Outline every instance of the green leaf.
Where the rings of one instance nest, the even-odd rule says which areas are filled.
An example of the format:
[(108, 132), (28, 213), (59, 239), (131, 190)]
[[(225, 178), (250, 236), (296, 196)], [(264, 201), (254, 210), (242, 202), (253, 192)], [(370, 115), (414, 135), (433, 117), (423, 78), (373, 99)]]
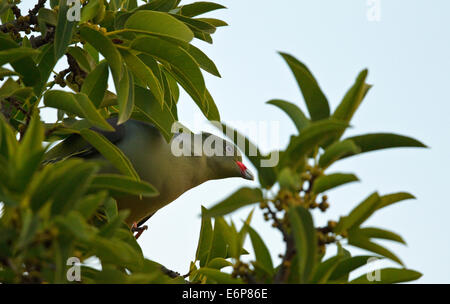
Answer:
[(100, 114), (95, 107), (86, 94), (82, 93), (75, 94), (64, 91), (55, 90), (48, 91), (44, 96), (44, 103), (46, 106), (56, 108), (75, 115), (86, 118), (90, 123), (104, 130), (109, 131), (114, 131), (114, 127), (113, 129)]
[(349, 215), (341, 218), (338, 224), (334, 230), (338, 233), (359, 226), (373, 214), (377, 210), (379, 203), (380, 205), (381, 200), (380, 196), (375, 192), (367, 198), (351, 211)]
[(80, 33), (81, 37), (85, 40), (104, 56), (108, 63), (111, 68), (113, 77), (116, 84), (117, 85), (121, 78), (122, 72), (122, 60), (120, 54), (115, 46), (110, 39), (101, 32), (88, 26), (82, 26), (80, 29)]
[(258, 188), (253, 188), (243, 187), (221, 202), (216, 204), (208, 210), (205, 210), (204, 216), (209, 217), (215, 217), (225, 215), (245, 206), (259, 202), (263, 201), (263, 196), (261, 190)]
[(355, 83), (346, 94), (341, 102), (334, 112), (332, 117), (338, 120), (342, 120), (348, 122), (350, 122), (354, 114), (358, 108), (371, 86), (365, 83), (368, 73), (368, 69), (364, 69), (358, 76)]
[(199, 1), (191, 4), (184, 5), (180, 7), (178, 13), (184, 16), (191, 17), (197, 16), (212, 11), (219, 9), (223, 9), (227, 7), (224, 6), (216, 3)]
[(350, 283), (355, 284), (387, 284), (400, 283), (412, 281), (419, 279), (423, 275), (416, 271), (408, 269), (402, 268), (404, 269), (390, 268), (379, 269), (380, 273), (380, 281), (368, 281), (368, 274), (363, 275), (351, 281)]
[(201, 268), (196, 271), (196, 275), (197, 274), (205, 275), (208, 279), (215, 281), (216, 283), (223, 284), (242, 284), (242, 281), (239, 279), (232, 278), (231, 275), (220, 271), (220, 270), (209, 268)]
[(334, 135), (346, 129), (348, 125), (344, 122), (332, 120), (322, 120), (309, 124), (301, 133), (301, 134), (292, 138), (281, 159), (280, 168), (289, 165), (295, 168), (301, 163), (303, 157), (310, 152), (316, 147)]
[(129, 176), (135, 179), (135, 180), (139, 180), (139, 177), (131, 162), (129, 160), (119, 148), (114, 145), (106, 138), (102, 135), (94, 131), (88, 129), (84, 129), (80, 131), (80, 135), (88, 142), (108, 160), (110, 161), (112, 165), (125, 175)]
[(353, 271), (362, 266), (367, 265), (368, 261), (370, 258), (374, 258), (376, 256), (365, 255), (363, 256), (359, 256), (349, 257), (342, 260), (340, 262), (337, 266), (332, 273), (329, 278), (330, 281), (336, 281), (345, 279), (345, 282), (347, 282), (349, 274)]
[(320, 157), (319, 162), (319, 166), (324, 169), (328, 168), (332, 164), (337, 160), (341, 158), (359, 153), (361, 150), (353, 141), (349, 140), (345, 140), (343, 141), (339, 141), (334, 143), (328, 147), (325, 151)]
[(76, 238), (83, 241), (90, 241), (94, 236), (93, 231), (89, 228), (91, 228), (86, 222), (84, 217), (78, 212), (73, 210), (63, 217), (57, 217), (57, 223), (61, 226), (65, 228)]
[(193, 96), (199, 107), (202, 108), (206, 89), (203, 77), (197, 63), (195, 61), (183, 48), (164, 40), (150, 36), (148, 37), (141, 37), (134, 40), (131, 45), (132, 48), (138, 51), (146, 53), (153, 56), (164, 64), (169, 70), (174, 72), (179, 79), (177, 79), (189, 94)]
[(20, 59), (34, 55), (40, 53), (36, 50), (28, 48), (21, 48), (15, 47), (17, 48), (8, 48), (10, 49), (0, 51), (0, 66), (1, 66), (7, 63), (11, 63), (16, 62)]
[(135, 99), (134, 82), (134, 78), (131, 72), (124, 66), (124, 73), (118, 84), (117, 89), (117, 101), (119, 109), (119, 113), (118, 124), (126, 122), (131, 116), (134, 106)]
[(173, 14), (172, 16), (181, 21), (191, 29), (194, 33), (197, 32), (201, 32), (207, 34), (213, 34), (216, 30), (215, 26), (206, 22), (191, 18), (180, 15)]
[(207, 260), (211, 246), (213, 235), (213, 231), (211, 222), (210, 218), (204, 215), (207, 210), (206, 208), (202, 206), (202, 220), (200, 233), (196, 255), (196, 260), (200, 261), (200, 268), (206, 265)]
[(57, 19), (57, 23), (55, 31), (54, 46), (55, 58), (57, 60), (65, 54), (68, 46), (71, 42), (74, 28), (77, 22), (75, 21), (69, 21), (67, 15), (69, 7), (66, 0), (60, 0), (59, 5), (59, 9)]
[(216, 66), (212, 60), (198, 48), (194, 46), (190, 43), (187, 48), (184, 49), (195, 59), (195, 60), (202, 69), (217, 77), (221, 77), (221, 76)]
[(93, 71), (88, 74), (81, 88), (81, 92), (87, 95), (92, 102), (96, 108), (99, 108), (104, 98), (105, 94), (108, 84), (108, 78), (109, 74), (107, 62), (103, 61), (97, 65)]
[(359, 232), (359, 229), (353, 229), (349, 230), (348, 239), (348, 244), (380, 255), (390, 259), (402, 265), (403, 265), (402, 261), (393, 253), (384, 247), (373, 242), (366, 236)]
[(266, 102), (279, 108), (285, 112), (288, 115), (295, 125), (299, 133), (306, 127), (308, 126), (310, 122), (303, 112), (299, 107), (294, 104), (287, 101), (282, 100), (278, 99), (273, 99)]
[(390, 205), (396, 203), (400, 201), (411, 199), (416, 199), (412, 194), (404, 192), (398, 192), (400, 193), (395, 193), (387, 195), (382, 196), (381, 198), (381, 202), (377, 207), (377, 209), (380, 209)]
[(75, 210), (79, 212), (85, 219), (88, 219), (92, 217), (99, 207), (105, 200), (107, 196), (107, 192), (106, 191), (102, 191), (94, 194), (85, 196), (79, 201), (77, 203), (75, 206)]
[(125, 28), (129, 29), (138, 30), (154, 34), (158, 34), (175, 38), (186, 42), (190, 42), (194, 36), (192, 32), (184, 23), (179, 21), (167, 13), (152, 11), (144, 10), (146, 11), (138, 11), (128, 18), (125, 24)]
[(308, 282), (312, 274), (316, 261), (317, 249), (316, 230), (315, 230), (312, 217), (309, 211), (299, 205), (298, 207), (293, 207), (289, 209), (288, 214), (291, 226), (291, 233), (294, 239), (296, 250), (299, 260), (297, 271), (300, 279), (300, 283), (304, 283)]
[(280, 54), (286, 62), (290, 68), (296, 79), (300, 89), (302, 93), (310, 115), (312, 121), (323, 119), (329, 117), (330, 113), (329, 105), (327, 99), (318, 84), (314, 77), (307, 67), (302, 63), (292, 56), (288, 54), (280, 52)]
[(158, 102), (150, 91), (138, 86), (135, 86), (135, 108), (137, 112), (133, 117), (141, 120), (150, 122), (154, 124), (161, 132), (168, 143), (172, 137), (172, 125), (176, 121), (166, 103), (162, 109)]
[(336, 255), (320, 263), (316, 269), (314, 273), (314, 275), (311, 281), (312, 282), (316, 284), (322, 284), (327, 283), (331, 275), (336, 268), (339, 264), (344, 258), (344, 256), (340, 255)]
[(372, 134), (369, 134), (351, 137), (346, 139), (352, 141), (361, 149), (361, 153), (384, 149), (390, 148), (405, 147), (418, 147), (427, 148), (424, 144), (412, 138), (400, 135), (387, 133), (376, 133)]
[(253, 248), (255, 253), (256, 261), (261, 266), (262, 266), (265, 271), (272, 275), (274, 273), (274, 269), (271, 256), (269, 251), (267, 247), (262, 239), (256, 231), (251, 227), (247, 225), (248, 233), (249, 233)]
[(144, 81), (145, 83), (150, 89), (153, 95), (156, 99), (162, 106), (164, 102), (164, 98), (162, 88), (160, 83), (155, 75), (149, 67), (140, 59), (134, 55), (130, 52), (122, 49), (121, 53), (128, 67), (133, 73), (137, 79)]
[(353, 174), (336, 173), (334, 174), (325, 175), (321, 176), (314, 181), (314, 183), (312, 191), (317, 194), (324, 192), (331, 189), (335, 188), (344, 184), (352, 182), (359, 181), (359, 179)]
[(207, 266), (209, 268), (211, 268), (219, 270), (225, 267), (233, 266), (233, 264), (225, 259), (223, 258), (215, 258), (209, 262)]
[(401, 243), (406, 245), (406, 244), (402, 237), (399, 235), (393, 232), (386, 230), (378, 228), (368, 227), (364, 227), (366, 228), (362, 228), (358, 229), (358, 233), (360, 233), (366, 237), (369, 238), (373, 238), (389, 240)]
[(213, 236), (209, 250), (208, 258), (207, 259), (207, 263), (213, 259), (217, 257), (226, 258), (227, 256), (227, 241), (226, 236), (229, 228), (228, 225), (222, 217), (216, 217), (214, 224)]
[(148, 183), (144, 181), (138, 181), (131, 177), (127, 176), (112, 174), (99, 174), (93, 177), (91, 184), (91, 188), (96, 189), (107, 189), (116, 191), (120, 193), (126, 193), (136, 195), (141, 195), (145, 197), (153, 197), (159, 195), (159, 192), (153, 186)]
[(82, 8), (80, 22), (81, 23), (94, 19), (97, 15), (104, 4), (103, 5), (103, 0), (90, 0), (88, 4)]
[(86, 51), (79, 47), (69, 47), (67, 51), (77, 62), (82, 69), (86, 72), (90, 72), (95, 68), (96, 64), (94, 60), (90, 54)]

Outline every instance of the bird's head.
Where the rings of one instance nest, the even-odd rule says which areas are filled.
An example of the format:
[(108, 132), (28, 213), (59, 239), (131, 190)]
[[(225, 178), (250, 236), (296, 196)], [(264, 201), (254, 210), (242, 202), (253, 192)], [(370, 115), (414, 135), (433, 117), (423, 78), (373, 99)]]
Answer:
[(206, 158), (208, 167), (215, 172), (216, 178), (239, 177), (249, 180), (255, 179), (252, 173), (242, 162), (242, 155), (236, 146), (231, 142), (209, 133), (204, 132), (200, 135), (202, 136), (203, 148)]

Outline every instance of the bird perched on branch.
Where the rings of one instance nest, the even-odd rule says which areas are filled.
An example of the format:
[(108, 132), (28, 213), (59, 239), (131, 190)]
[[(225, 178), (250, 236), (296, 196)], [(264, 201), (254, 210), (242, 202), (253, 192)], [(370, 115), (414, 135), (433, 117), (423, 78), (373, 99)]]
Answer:
[[(107, 132), (94, 129), (103, 135), (123, 152), (131, 162), (142, 180), (151, 184), (159, 191), (159, 195), (152, 197), (141, 197), (132, 195), (116, 197), (118, 209), (128, 209), (130, 213), (126, 220), (127, 224), (131, 226), (132, 231), (137, 233), (136, 238), (148, 227), (143, 225), (156, 211), (173, 201), (185, 192), (209, 180), (237, 177), (253, 180), (253, 175), (242, 162), (242, 156), (234, 144), (208, 133), (195, 134), (182, 132), (174, 135), (170, 142), (167, 142), (156, 127), (149, 123), (131, 119), (121, 125), (117, 125), (117, 118), (111, 118), (107, 121), (115, 128), (115, 132)], [(79, 135), (73, 134), (50, 150), (45, 158), (50, 161), (55, 161), (70, 157), (78, 157), (91, 160), (102, 160), (103, 156)], [(118, 173), (117, 169), (104, 161), (100, 173)]]

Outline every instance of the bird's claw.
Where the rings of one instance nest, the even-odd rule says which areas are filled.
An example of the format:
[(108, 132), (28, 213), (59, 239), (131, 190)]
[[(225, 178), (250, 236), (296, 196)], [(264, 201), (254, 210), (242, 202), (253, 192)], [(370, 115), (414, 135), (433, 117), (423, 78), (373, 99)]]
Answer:
[(136, 222), (134, 222), (131, 228), (132, 233), (137, 232), (135, 236), (134, 234), (135, 239), (138, 239), (144, 231), (148, 229), (148, 226), (146, 225), (144, 225), (140, 227), (138, 227)]

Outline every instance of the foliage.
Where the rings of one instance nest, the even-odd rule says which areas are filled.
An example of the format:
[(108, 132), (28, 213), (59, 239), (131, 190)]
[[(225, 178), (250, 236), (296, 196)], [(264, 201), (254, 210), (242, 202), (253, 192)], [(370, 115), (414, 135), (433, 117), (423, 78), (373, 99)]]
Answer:
[[(118, 211), (114, 196), (116, 192), (147, 196), (159, 195), (153, 186), (141, 180), (132, 164), (123, 153), (103, 136), (92, 129), (112, 130), (106, 119), (117, 114), (121, 124), (131, 118), (149, 122), (158, 127), (166, 140), (170, 140), (172, 123), (178, 120), (177, 107), (180, 86), (187, 92), (207, 119), (220, 121), (219, 112), (206, 86), (201, 70), (221, 77), (212, 60), (190, 42), (195, 38), (212, 44), (211, 35), (226, 22), (198, 16), (224, 7), (218, 4), (203, 1), (181, 6), (179, 0), (83, 0), (80, 21), (70, 21), (67, 17), (69, 8), (64, 0), (36, 0), (36, 6), (23, 17), (17, 0), (0, 0), (0, 112), (0, 200), (3, 206), (0, 222), (0, 282), (67, 283), (68, 258), (76, 256), (82, 263), (82, 283), (184, 283), (187, 278), (190, 282), (221, 283), (287, 282), (292, 283), (346, 283), (349, 273), (365, 264), (370, 256), (352, 256), (343, 246), (343, 241), (403, 265), (399, 258), (372, 239), (382, 239), (404, 242), (397, 234), (381, 229), (361, 226), (376, 210), (414, 196), (406, 193), (385, 195), (373, 194), (337, 222), (330, 221), (327, 227), (315, 227), (310, 211), (316, 207), (325, 212), (329, 205), (326, 190), (357, 180), (355, 175), (347, 173), (328, 173), (328, 167), (341, 159), (366, 152), (394, 147), (424, 147), (420, 142), (405, 136), (380, 133), (342, 139), (342, 135), (370, 87), (366, 84), (367, 70), (361, 73), (338, 107), (331, 113), (326, 97), (306, 66), (288, 54), (282, 54), (295, 76), (308, 108), (308, 116), (292, 103), (280, 100), (268, 101), (287, 113), (300, 133), (292, 137), (276, 168), (262, 167), (260, 163), (266, 155), (247, 156), (258, 170), (260, 187), (241, 189), (208, 210), (202, 208), (202, 223), (196, 256), (187, 275), (183, 277), (144, 257), (128, 226), (123, 223), (128, 211)], [(282, 233), (286, 246), (281, 264), (274, 266), (269, 249), (260, 235), (250, 226), (252, 212), (240, 230), (222, 217), (241, 207), (258, 203), (273, 226)], [(99, 174), (99, 164), (74, 158), (52, 160), (49, 150), (53, 143), (72, 134), (79, 134), (99, 151), (121, 174)], [(381, 270), (382, 282), (400, 282), (417, 279), (421, 274), (404, 268)], [(243, 248), (247, 233), (253, 246), (255, 260), (248, 264), (240, 258), (248, 252)], [(57, 122), (41, 123), (42, 109), (58, 110)], [(327, 244), (338, 243), (338, 252), (334, 257), (323, 260)], [(93, 268), (87, 262), (97, 257), (102, 269)], [(67, 60), (67, 68), (55, 71), (60, 65), (62, 57)], [(107, 89), (110, 76), (115, 90)], [(365, 282), (365, 275), (351, 282)], [(222, 270), (231, 266), (232, 273)]]
[[(140, 180), (132, 164), (122, 152), (104, 137), (90, 128), (112, 130), (106, 119), (111, 115), (118, 115), (120, 124), (131, 118), (150, 122), (157, 126), (166, 139), (170, 140), (172, 123), (177, 120), (177, 104), (180, 86), (188, 93), (208, 119), (220, 120), (217, 108), (205, 85), (201, 69), (220, 77), (217, 67), (201, 50), (190, 43), (194, 38), (212, 43), (211, 35), (226, 22), (212, 18), (202, 18), (197, 16), (224, 7), (218, 4), (206, 2), (181, 5), (179, 0), (156, 0), (139, 3), (135, 0), (96, 0), (82, 1), (80, 21), (69, 21), (70, 8), (65, 0), (36, 1), (36, 6), (23, 17), (19, 6), (19, 1), (0, 0), (1, 25), (0, 30), (0, 98), (1, 102), (0, 137), (0, 200), (3, 204), (3, 212), (0, 218), (0, 282), (67, 282), (66, 273), (70, 265), (65, 265), (69, 257), (76, 257), (83, 262), (94, 256), (100, 260), (101, 271), (85, 265), (82, 270), (82, 282), (130, 282), (135, 283), (184, 282), (183, 278), (166, 276), (172, 273), (158, 264), (144, 258), (141, 250), (129, 229), (123, 222), (128, 213), (118, 210), (113, 195), (118, 192), (144, 196), (159, 195), (154, 187)], [(122, 175), (98, 174), (99, 165), (72, 158), (56, 162), (48, 162), (51, 143), (75, 133), (79, 134), (99, 151), (119, 170)], [(57, 122), (43, 124), (40, 117), (41, 111), (48, 108), (58, 109)], [(110, 74), (114, 83), (115, 93), (107, 88)], [(63, 56), (67, 61), (67, 68), (55, 71), (63, 61)]]
[[(306, 104), (309, 117), (294, 103), (278, 99), (267, 101), (285, 112), (297, 128), (298, 134), (292, 136), (285, 150), (280, 151), (280, 161), (277, 167), (262, 167), (261, 161), (268, 157), (258, 151), (258, 155), (247, 155), (259, 172), (260, 188), (242, 188), (223, 201), (216, 204), (208, 210), (203, 210), (202, 225), (196, 260), (198, 264), (192, 263), (191, 280), (205, 282), (227, 282), (266, 283), (395, 283), (415, 280), (422, 276), (419, 272), (405, 268), (401, 260), (388, 249), (378, 244), (374, 240), (388, 240), (404, 244), (404, 240), (396, 233), (379, 228), (363, 226), (367, 219), (378, 210), (394, 203), (415, 198), (411, 194), (402, 192), (384, 195), (374, 192), (356, 206), (348, 215), (340, 217), (338, 221), (330, 220), (325, 227), (315, 227), (311, 211), (315, 209), (326, 212), (330, 205), (327, 191), (359, 179), (352, 173), (328, 172), (331, 166), (342, 159), (371, 151), (400, 147), (425, 147), (422, 143), (412, 138), (396, 134), (384, 133), (367, 134), (346, 138), (342, 138), (354, 114), (370, 88), (366, 82), (367, 70), (361, 72), (336, 109), (331, 113), (327, 99), (312, 74), (305, 65), (289, 54), (281, 53), (296, 79)], [(269, 249), (263, 239), (249, 224), (253, 211), (241, 229), (237, 231), (233, 222), (226, 223), (222, 217), (240, 208), (257, 204), (263, 210), (264, 218), (282, 234), (285, 245), (281, 263), (274, 266)], [(370, 258), (389, 259), (399, 264), (402, 268), (386, 268), (380, 270), (380, 280), (371, 282), (366, 274), (350, 281), (349, 273), (367, 264)], [(246, 234), (249, 234), (255, 257), (250, 263), (241, 260), (246, 251), (242, 248)], [(346, 248), (347, 244), (369, 251), (370, 255), (352, 256)], [(331, 244), (337, 245), (337, 253), (325, 259), (326, 247)], [(226, 266), (233, 266), (233, 272), (226, 279), (219, 269)], [(225, 135), (235, 134), (235, 130), (224, 125), (222, 130)], [(232, 138), (237, 144), (243, 136), (239, 134)], [(253, 145), (249, 139), (245, 138), (246, 147)], [(211, 217), (215, 218), (214, 229), (211, 223)], [(253, 149), (244, 149), (247, 153)], [(218, 247), (223, 249), (211, 251)]]

